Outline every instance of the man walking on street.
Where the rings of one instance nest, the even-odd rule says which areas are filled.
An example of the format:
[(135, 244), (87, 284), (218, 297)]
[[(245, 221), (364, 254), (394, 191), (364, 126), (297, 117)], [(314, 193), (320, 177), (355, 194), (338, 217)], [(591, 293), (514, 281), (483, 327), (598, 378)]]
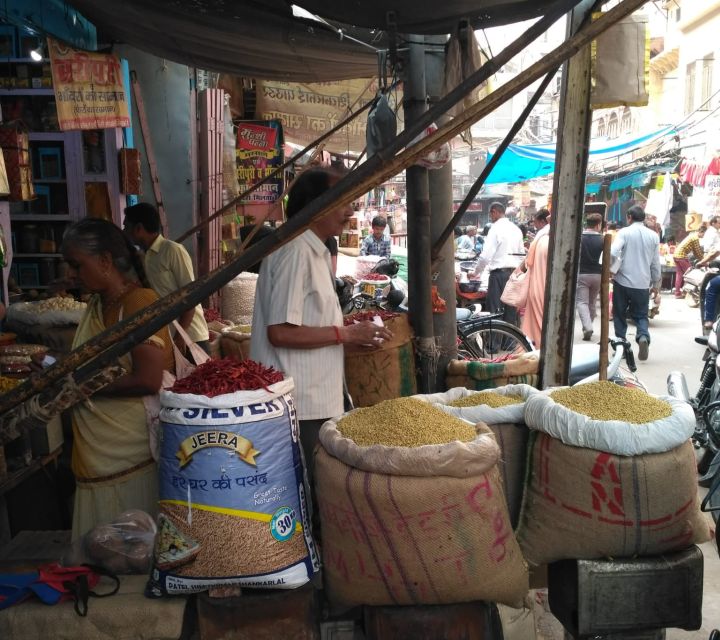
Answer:
[(619, 231), (611, 247), (611, 271), (613, 275), (613, 320), (615, 335), (619, 338), (626, 338), (628, 312), (636, 325), (636, 339), (639, 349), (638, 356), (639, 360), (647, 360), (650, 341), (648, 318), (648, 310), (650, 294), (656, 295), (659, 291), (661, 280), (661, 270), (659, 256), (659, 235), (644, 225), (645, 214), (642, 208), (636, 205), (627, 210), (628, 226)]
[(583, 328), (583, 341), (589, 341), (593, 333), (593, 322), (596, 316), (596, 302), (600, 289), (602, 266), (600, 262), (603, 249), (603, 236), (600, 232), (602, 223), (602, 215), (597, 213), (591, 213), (586, 216), (585, 229), (581, 237), (580, 257), (576, 301), (576, 309)]
[(505, 286), (511, 274), (519, 265), (525, 253), (523, 242), (523, 236), (518, 226), (505, 217), (505, 208), (499, 201), (491, 204), (489, 213), (492, 224), (486, 238), (473, 275), (473, 279), (479, 279), (486, 267), (489, 271), (489, 281), (486, 301), (487, 305), (487, 310), (493, 313), (502, 312), (505, 321), (517, 324), (517, 308), (503, 305), (500, 299)]

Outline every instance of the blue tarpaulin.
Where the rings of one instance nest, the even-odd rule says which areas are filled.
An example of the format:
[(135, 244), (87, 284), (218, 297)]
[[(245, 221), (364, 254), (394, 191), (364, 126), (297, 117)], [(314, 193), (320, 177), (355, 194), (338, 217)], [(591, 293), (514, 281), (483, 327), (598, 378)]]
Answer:
[[(538, 145), (510, 145), (504, 153), (486, 181), (486, 184), (522, 182), (554, 173), (555, 161), (555, 143)], [(598, 139), (591, 142), (589, 154), (591, 160), (600, 160), (604, 158), (625, 154), (669, 135), (674, 135), (677, 130), (673, 127), (666, 127), (648, 134), (632, 137), (627, 136), (611, 141), (604, 139)], [(494, 154), (488, 152), (488, 163)]]

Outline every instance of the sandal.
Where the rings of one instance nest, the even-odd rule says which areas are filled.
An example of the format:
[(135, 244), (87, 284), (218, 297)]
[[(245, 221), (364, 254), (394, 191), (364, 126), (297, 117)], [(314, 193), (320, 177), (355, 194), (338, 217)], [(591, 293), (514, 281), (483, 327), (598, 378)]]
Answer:
[(711, 329), (713, 325), (713, 322), (711, 321), (707, 321), (703, 323), (703, 327), (706, 329)]

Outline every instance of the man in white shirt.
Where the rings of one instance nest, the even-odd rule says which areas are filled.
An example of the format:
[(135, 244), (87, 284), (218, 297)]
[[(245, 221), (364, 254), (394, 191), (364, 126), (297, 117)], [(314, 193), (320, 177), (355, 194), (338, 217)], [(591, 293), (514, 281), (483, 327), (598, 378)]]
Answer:
[(479, 279), (486, 268), (489, 270), (489, 278), (488, 291), (486, 299), (486, 309), (492, 313), (502, 312), (504, 320), (517, 325), (517, 308), (503, 305), (500, 298), (511, 273), (518, 267), (525, 253), (522, 233), (518, 226), (505, 217), (505, 208), (500, 202), (493, 202), (490, 207), (490, 217), (492, 224), (486, 238), (473, 275), (474, 279)]
[(708, 222), (707, 230), (701, 241), (701, 246), (706, 253), (710, 253), (720, 241), (720, 234), (718, 230), (720, 227), (720, 216), (713, 216)]
[(618, 231), (611, 248), (611, 271), (613, 275), (613, 320), (615, 335), (620, 338), (626, 338), (628, 312), (636, 325), (636, 339), (639, 349), (638, 360), (647, 360), (650, 341), (648, 321), (648, 310), (650, 294), (656, 295), (659, 290), (661, 282), (661, 269), (659, 257), (659, 238), (657, 233), (644, 225), (645, 214), (642, 208), (636, 205), (627, 210), (628, 226)]

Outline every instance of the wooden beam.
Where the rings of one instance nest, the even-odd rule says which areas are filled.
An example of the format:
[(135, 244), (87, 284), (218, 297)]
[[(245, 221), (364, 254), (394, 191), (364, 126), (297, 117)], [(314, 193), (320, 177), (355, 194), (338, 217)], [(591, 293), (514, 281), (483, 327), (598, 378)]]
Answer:
[[(585, 179), (588, 159), (591, 119), (590, 97), (591, 85), (591, 53), (589, 42), (567, 62), (563, 70), (558, 137), (553, 188), (552, 215), (543, 319), (540, 377), (541, 388), (567, 385), (571, 363), (574, 328), (576, 286), (579, 258), (580, 237), (582, 230)], [(567, 16), (569, 35), (578, 31), (583, 23), (589, 22), (594, 1), (585, 0)]]

